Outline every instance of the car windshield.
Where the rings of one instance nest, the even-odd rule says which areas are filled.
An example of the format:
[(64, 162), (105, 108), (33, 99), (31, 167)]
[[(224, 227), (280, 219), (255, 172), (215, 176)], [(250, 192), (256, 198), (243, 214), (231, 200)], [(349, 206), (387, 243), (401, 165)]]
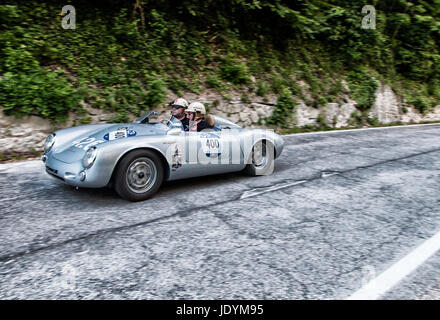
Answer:
[(159, 121), (158, 116), (158, 112), (154, 111), (148, 111), (148, 112), (133, 122), (138, 123), (158, 123)]

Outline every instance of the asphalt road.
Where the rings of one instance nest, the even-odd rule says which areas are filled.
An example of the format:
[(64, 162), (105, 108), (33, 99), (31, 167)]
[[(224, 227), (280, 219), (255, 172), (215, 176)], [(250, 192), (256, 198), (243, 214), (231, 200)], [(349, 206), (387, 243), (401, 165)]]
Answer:
[[(228, 174), (171, 182), (163, 186), (157, 195), (144, 202), (132, 203), (122, 200), (110, 189), (74, 189), (46, 175), (41, 161), (28, 161), (0, 165), (0, 299), (342, 299), (346, 298), (440, 230), (440, 125), (429, 125), (284, 136), (285, 146), (282, 156), (276, 161), (274, 173), (270, 176), (248, 177), (238, 174)], [(439, 251), (387, 292), (381, 299), (440, 299), (440, 255)]]

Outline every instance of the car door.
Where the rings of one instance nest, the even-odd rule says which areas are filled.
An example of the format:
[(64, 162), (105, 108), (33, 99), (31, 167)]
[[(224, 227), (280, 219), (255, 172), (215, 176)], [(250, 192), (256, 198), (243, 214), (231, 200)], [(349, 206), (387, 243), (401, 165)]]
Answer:
[(197, 162), (196, 167), (200, 175), (210, 174), (214, 174), (230, 172), (241, 170), (240, 158), (242, 153), (240, 147), (240, 143), (239, 136), (235, 135), (229, 130), (213, 131), (209, 130), (195, 133), (188, 133), (193, 134), (197, 137), (197, 144), (198, 148), (197, 153)]
[(223, 173), (238, 171), (244, 168), (242, 160), (242, 151), (240, 147), (240, 138), (230, 130), (210, 131), (195, 132), (185, 132), (183, 141), (179, 139), (178, 148), (182, 158), (180, 167), (172, 172), (171, 180), (176, 179)]

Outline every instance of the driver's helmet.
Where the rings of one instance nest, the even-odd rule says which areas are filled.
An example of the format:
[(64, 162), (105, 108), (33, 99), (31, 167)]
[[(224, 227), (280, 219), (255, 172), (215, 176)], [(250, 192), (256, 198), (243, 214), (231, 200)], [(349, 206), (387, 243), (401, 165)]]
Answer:
[(176, 106), (183, 107), (185, 109), (189, 108), (188, 107), (188, 103), (185, 99), (181, 98), (177, 98), (171, 105), (172, 107)]

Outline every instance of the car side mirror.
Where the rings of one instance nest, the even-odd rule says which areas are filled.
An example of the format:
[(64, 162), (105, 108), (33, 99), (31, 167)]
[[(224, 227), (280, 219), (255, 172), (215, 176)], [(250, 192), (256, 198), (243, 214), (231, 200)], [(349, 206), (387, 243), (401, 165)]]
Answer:
[(169, 130), (168, 129), (167, 135), (175, 136), (179, 136), (182, 132), (183, 131), (179, 128), (173, 128)]

